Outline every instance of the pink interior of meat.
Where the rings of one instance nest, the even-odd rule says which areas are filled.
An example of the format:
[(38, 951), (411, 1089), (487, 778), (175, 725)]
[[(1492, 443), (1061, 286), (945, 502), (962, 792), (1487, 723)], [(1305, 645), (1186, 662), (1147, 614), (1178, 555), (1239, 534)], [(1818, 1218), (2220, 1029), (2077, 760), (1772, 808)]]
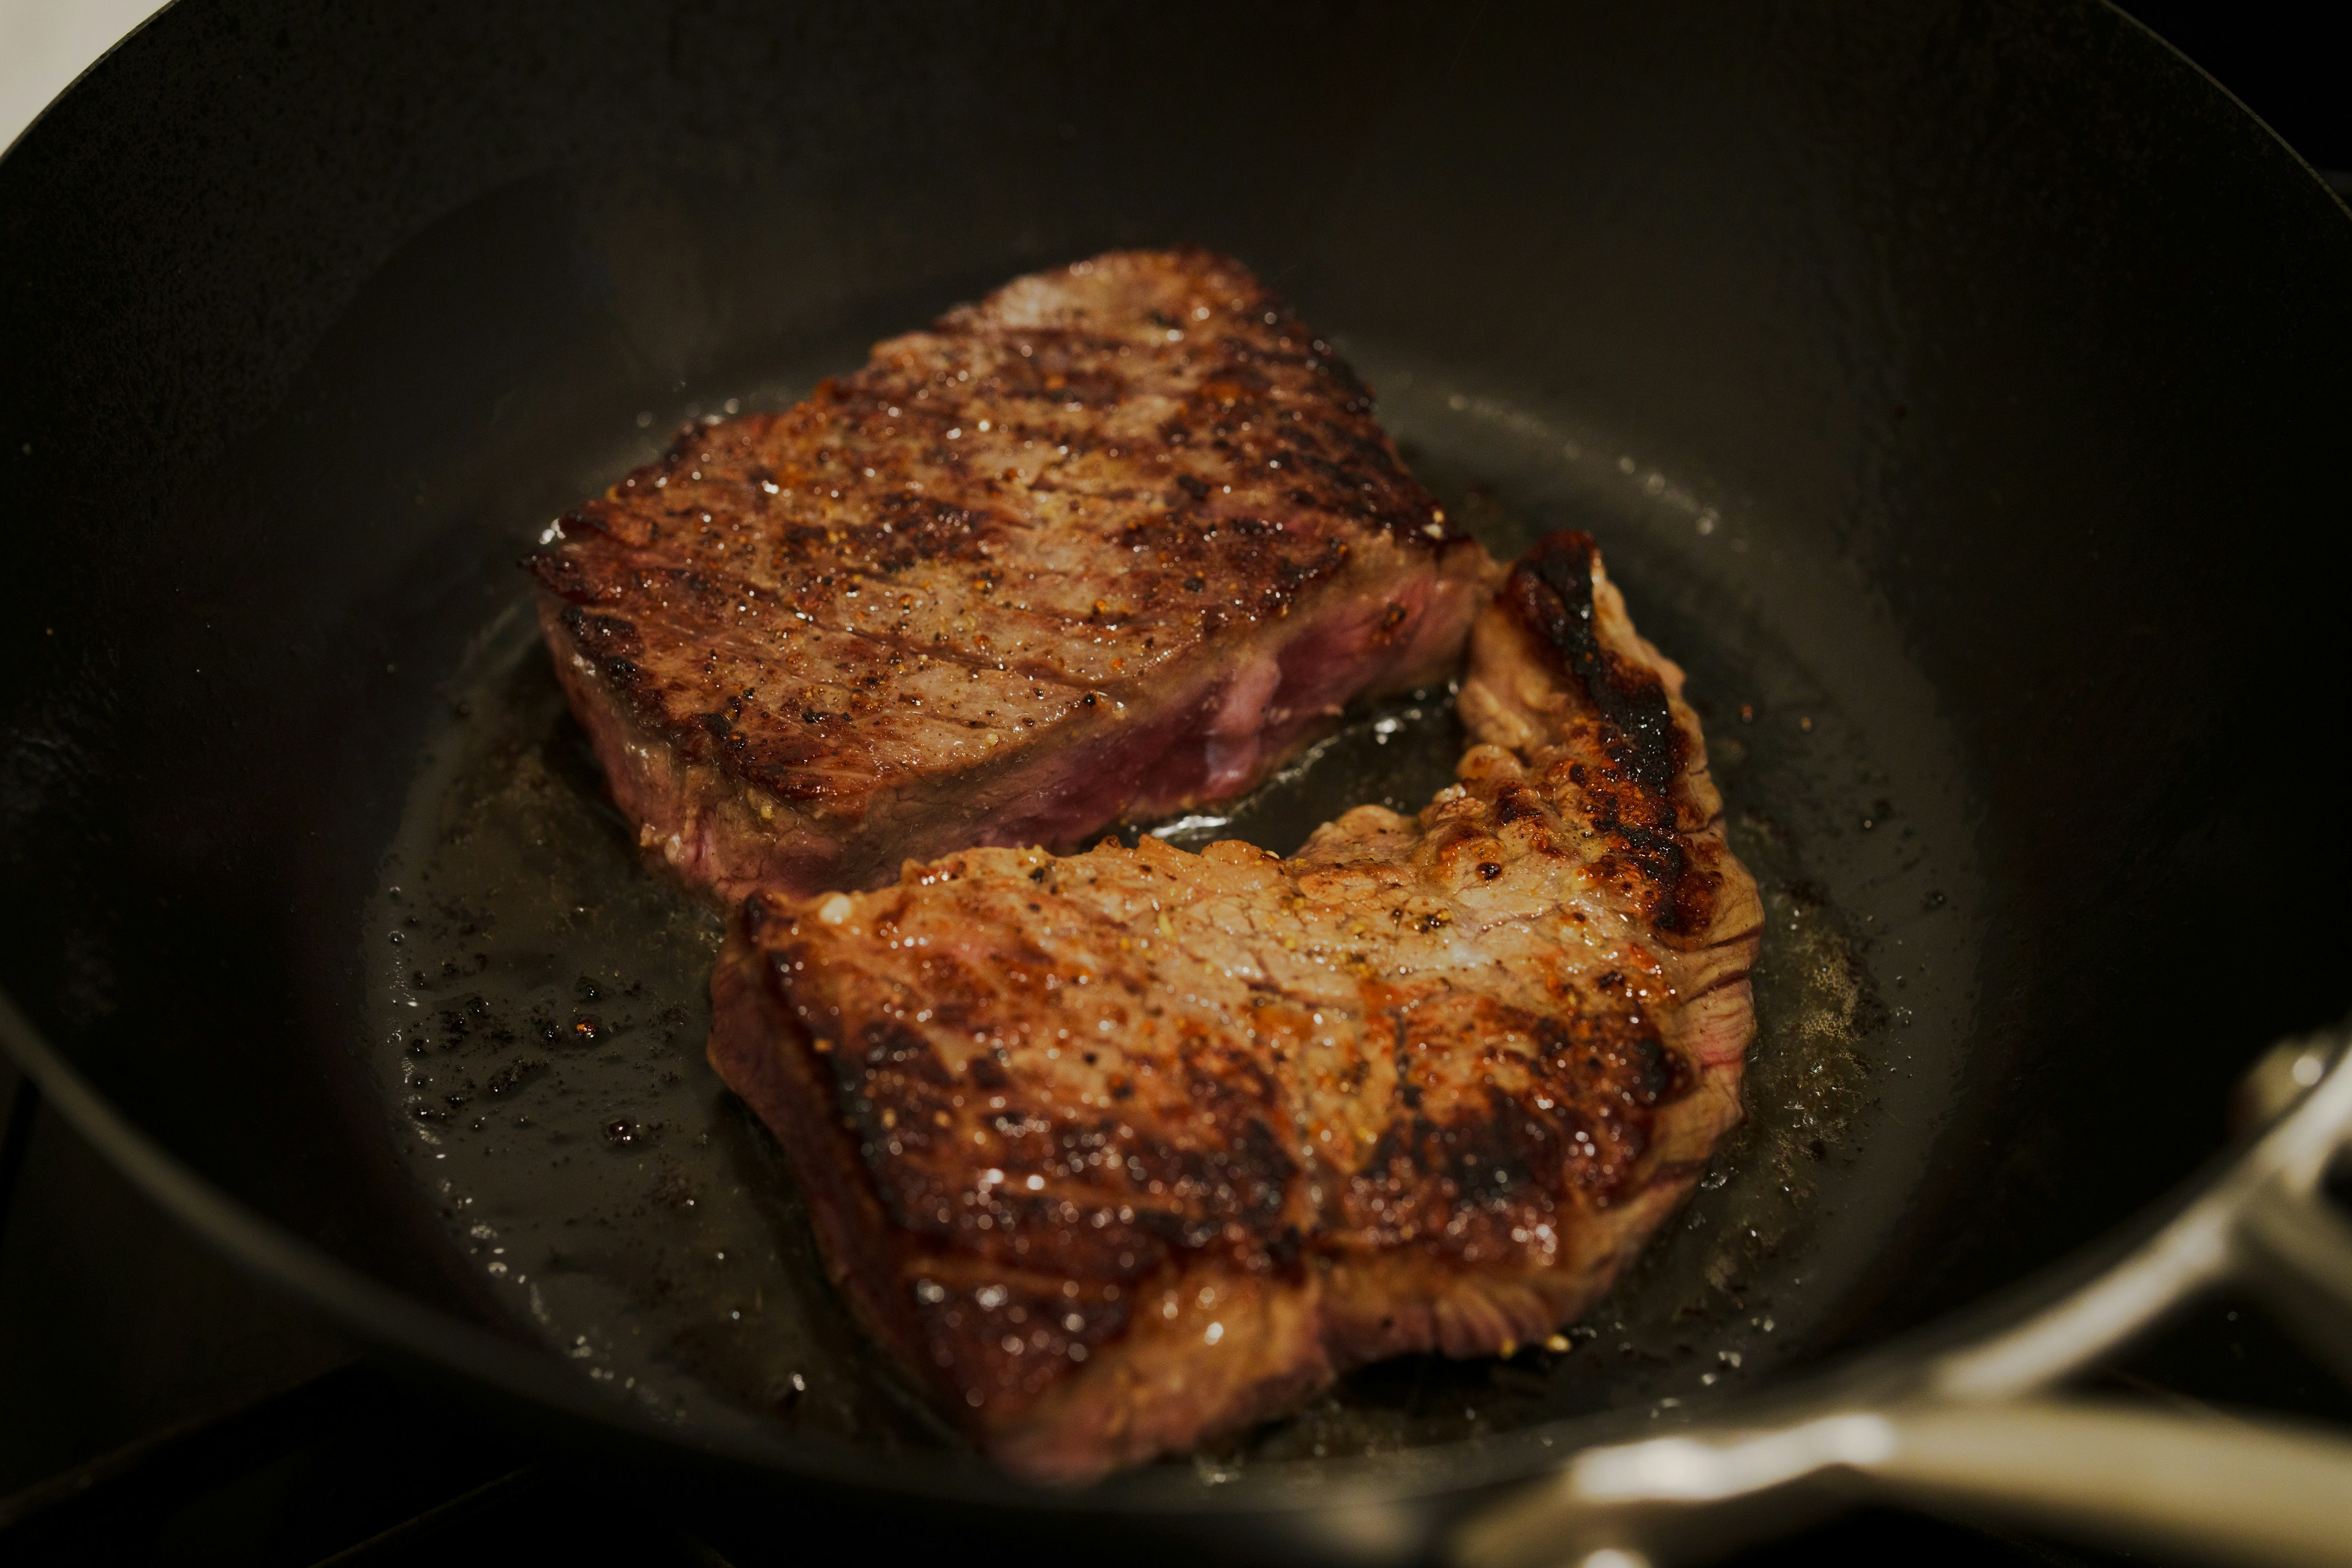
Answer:
[(645, 743), (586, 682), (583, 671), (559, 656), (558, 670), (593, 737), (616, 799), (681, 875), (730, 904), (758, 885), (806, 893), (831, 888), (858, 889), (891, 879), (906, 858), (927, 859), (970, 846), (1042, 846), (1066, 851), (1119, 818), (1150, 818), (1236, 795), (1354, 696), (1435, 672), (1449, 662), (1479, 596), (1475, 583), (1423, 569), (1386, 596), (1337, 595), (1298, 617), (1286, 638), (1263, 638), (1179, 691), (1129, 695), (1124, 718), (1074, 743), (1039, 745), (1013, 772), (978, 787), (967, 800), (940, 802), (866, 840), (837, 836), (818, 819), (800, 818), (793, 826), (749, 816), (739, 794), (707, 768), (685, 769), (667, 746)]
[(1067, 847), (1122, 816), (1143, 819), (1233, 795), (1358, 693), (1380, 688), (1388, 675), (1433, 663), (1433, 646), (1456, 644), (1470, 596), (1466, 586), (1423, 574), (1390, 598), (1345, 602), (1307, 621), (1285, 642), (1261, 644), (1189, 700), (1166, 703), (1129, 728), (1118, 729), (1024, 775), (1023, 792), (982, 829), (977, 843)]

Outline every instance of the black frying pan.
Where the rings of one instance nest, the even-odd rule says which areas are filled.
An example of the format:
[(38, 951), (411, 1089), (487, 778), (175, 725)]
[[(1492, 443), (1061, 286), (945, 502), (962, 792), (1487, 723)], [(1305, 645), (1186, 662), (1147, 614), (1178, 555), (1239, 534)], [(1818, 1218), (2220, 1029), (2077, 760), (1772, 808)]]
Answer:
[[(10, 543), (0, 879), (8, 1045), (86, 1133), (222, 1246), (498, 1405), (619, 1462), (773, 1494), (803, 1521), (855, 1508), (971, 1539), (976, 1516), (1166, 1546), (1165, 1521), (1270, 1555), (1348, 1542), (1297, 1523), (1316, 1503), (1373, 1489), (1432, 1518), (1595, 1438), (1792, 1382), (2027, 1273), (2115, 1223), (2217, 1146), (2223, 1090), (2261, 1045), (2341, 1009), (2352, 862), (2320, 784), (2341, 671), (2342, 422), (2352, 361), (2352, 224), (2323, 185), (2239, 106), (2123, 16), (2097, 5), (1500, 7), (510, 4), (373, 11), (184, 0), (108, 59), (0, 162), (0, 465)], [(822, 1287), (766, 1139), (700, 1067), (698, 1006), (711, 927), (636, 868), (530, 643), (513, 559), (547, 519), (647, 453), (681, 419), (789, 399), (864, 347), (1015, 272), (1122, 243), (1182, 240), (1242, 255), (1355, 356), (1413, 462), (1498, 547), (1566, 523), (1597, 532), (1645, 633), (1690, 667), (1747, 856), (1770, 898), (1749, 1124), (1682, 1226), (1563, 1352), (1371, 1368), (1295, 1423), (1074, 1496), (1024, 1493), (951, 1445), (866, 1357)], [(1224, 826), (1282, 848), (1340, 805), (1423, 795), (1455, 745), (1443, 695), (1375, 712)]]

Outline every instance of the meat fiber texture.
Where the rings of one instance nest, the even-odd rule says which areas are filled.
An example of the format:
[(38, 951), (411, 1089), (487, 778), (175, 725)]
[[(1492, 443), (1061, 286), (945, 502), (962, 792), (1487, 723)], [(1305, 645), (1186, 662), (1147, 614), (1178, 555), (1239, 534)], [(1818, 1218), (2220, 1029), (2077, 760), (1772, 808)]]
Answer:
[(761, 893), (740, 908), (713, 980), (712, 1064), (779, 1136), (803, 1186), (833, 1276), (873, 1335), (1007, 1467), (1034, 1479), (1076, 1481), (1283, 1413), (1353, 1365), (1403, 1352), (1507, 1353), (1584, 1312), (1691, 1187), (1717, 1140), (1737, 1122), (1761, 911), (1753, 882), (1723, 841), (1720, 802), (1678, 668), (1636, 635), (1589, 538), (1563, 532), (1522, 559), (1477, 624), (1460, 709), (1474, 740), (1451, 784), (1414, 818), (1367, 805), (1326, 826), (1291, 859), (1231, 841), (1192, 855), (1151, 839), (1073, 857), (990, 847), (911, 866), (887, 889), (804, 899)]
[(867, 365), (783, 413), (688, 426), (666, 455), (560, 521), (555, 540), (530, 559), (555, 668), (642, 846), (724, 903), (762, 885), (797, 891), (873, 886), (918, 859), (982, 844), (1074, 848), (1110, 823), (1167, 816), (1241, 794), (1325, 731), (1350, 699), (1428, 685), (1450, 675), (1496, 569), (1406, 470), (1373, 416), (1371, 394), (1320, 339), (1237, 262), (1189, 250), (1113, 253), (1021, 279), (917, 332), (877, 344)]

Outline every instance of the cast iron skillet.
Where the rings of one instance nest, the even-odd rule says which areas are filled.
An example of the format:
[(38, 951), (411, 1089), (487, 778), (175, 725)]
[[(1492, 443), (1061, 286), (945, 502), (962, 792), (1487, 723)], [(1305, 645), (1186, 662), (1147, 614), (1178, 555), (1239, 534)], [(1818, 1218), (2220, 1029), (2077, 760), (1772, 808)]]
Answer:
[[(2219, 1144), (2224, 1089), (2263, 1044), (2341, 1009), (2351, 860), (2325, 787), (2347, 555), (2338, 457), (2352, 340), (2352, 226), (2327, 190), (2241, 107), (2123, 16), (2099, 5), (1460, 7), (516, 4), (370, 11), (183, 0), (106, 60), (0, 162), (0, 499), (9, 528), (0, 915), (8, 1046), (89, 1137), (221, 1246), (495, 1404), (621, 1462), (772, 1494), (802, 1521), (886, 1501), (898, 1527), (1112, 1532), (1132, 1552), (1210, 1531), (1234, 1551), (1414, 1550), (1429, 1520), (1593, 1440), (1802, 1378), (2063, 1256), (2179, 1178)], [(647, 903), (509, 619), (523, 592), (509, 563), (548, 518), (724, 399), (776, 402), (892, 332), (1015, 272), (1121, 244), (1183, 240), (1244, 257), (1360, 360), (1412, 458), (1501, 545), (1562, 523), (1596, 531), (1646, 633), (1691, 666), (1741, 836), (1774, 900), (1752, 1130), (1590, 1344), (1505, 1368), (1417, 1363), (1365, 1375), (1307, 1421), (1074, 1496), (1018, 1490), (896, 1406), (808, 1281), (788, 1196), (764, 1209), (761, 1136), (696, 1074), (692, 918)], [(1275, 842), (1329, 805), (1423, 785), (1449, 746), (1442, 698), (1364, 717), (1326, 762), (1237, 826)], [(493, 824), (476, 909), (404, 885), (463, 810), (541, 799), (561, 854)], [(707, 1215), (753, 1234), (800, 1293), (750, 1329), (717, 1326), (743, 1278), (687, 1266)], [(1411, 1506), (1352, 1538), (1297, 1522), (1339, 1495)], [(492, 1070), (531, 1059), (540, 1100), (488, 1116)], [(551, 1233), (568, 1202), (612, 1240), (568, 1253)], [(522, 1152), (544, 1179), (445, 1176)], [(524, 1271), (562, 1298), (534, 1320)]]

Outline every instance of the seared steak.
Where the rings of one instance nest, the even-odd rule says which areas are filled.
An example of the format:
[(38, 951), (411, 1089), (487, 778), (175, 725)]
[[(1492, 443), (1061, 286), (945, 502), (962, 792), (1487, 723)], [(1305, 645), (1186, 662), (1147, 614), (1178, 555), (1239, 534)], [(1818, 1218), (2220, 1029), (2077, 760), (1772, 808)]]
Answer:
[(1323, 827), (1289, 860), (1236, 842), (1190, 855), (1150, 839), (1069, 858), (995, 847), (907, 868), (895, 886), (854, 896), (753, 895), (739, 912), (714, 978), (713, 1065), (779, 1135), (803, 1185), (835, 1277), (873, 1334), (1005, 1464), (1034, 1478), (1082, 1479), (1280, 1412), (1350, 1365), (1408, 1351), (1506, 1354), (1582, 1312), (1690, 1187), (1717, 1140), (1736, 1122), (1761, 905), (1724, 839), (1697, 721), (1679, 698), (1682, 672), (1637, 636), (1587, 536), (1560, 533), (1522, 560), (1477, 625), (1461, 709), (1475, 738), (1452, 784), (1414, 819), (1366, 805)]
[(723, 900), (762, 884), (793, 889), (870, 886), (915, 858), (982, 844), (1071, 847), (1115, 819), (1158, 816), (1244, 791), (1318, 732), (1350, 698), (1443, 679), (1491, 581), (1492, 564), (1408, 474), (1373, 417), (1370, 390), (1238, 263), (1200, 251), (1116, 253), (1018, 280), (921, 331), (879, 344), (867, 365), (784, 413), (688, 426), (666, 455), (560, 521), (557, 540), (530, 559), (558, 673), (643, 844)]

